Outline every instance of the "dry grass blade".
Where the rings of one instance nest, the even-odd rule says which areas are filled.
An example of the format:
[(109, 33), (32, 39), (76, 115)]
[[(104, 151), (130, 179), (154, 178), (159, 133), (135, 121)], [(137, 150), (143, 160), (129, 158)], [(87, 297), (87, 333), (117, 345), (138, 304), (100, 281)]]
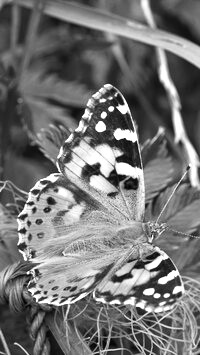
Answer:
[(28, 33), (26, 37), (26, 42), (25, 51), (21, 65), (21, 69), (19, 72), (19, 77), (18, 75), (19, 82), (23, 76), (25, 74), (30, 62), (35, 45), (34, 45), (36, 38), (37, 31), (42, 13), (43, 8), (44, 6), (45, 0), (35, 0), (33, 4), (33, 10), (30, 21), (28, 31)]
[(82, 337), (72, 322), (66, 323), (65, 325), (61, 312), (57, 311), (54, 315), (53, 313), (47, 314), (45, 319), (48, 326), (59, 345), (62, 350), (64, 354), (68, 355), (70, 351), (70, 355), (80, 355), (78, 354), (87, 355), (92, 355), (92, 353)]
[(16, 342), (13, 344), (15, 345), (21, 349), (25, 355), (30, 355), (21, 345)]
[[(193, 186), (200, 187), (200, 184), (198, 174), (198, 169), (200, 164), (198, 156), (186, 133), (183, 121), (181, 114), (181, 104), (179, 95), (174, 83), (171, 77), (168, 66), (167, 59), (166, 55), (164, 50), (160, 48), (156, 48), (156, 53), (158, 64), (158, 74), (160, 81), (165, 89), (168, 97), (171, 109), (172, 119), (175, 135), (175, 143), (182, 143), (185, 151), (186, 157), (188, 164), (191, 164), (191, 168), (189, 174), (192, 187)], [(147, 22), (152, 29), (156, 30), (156, 25), (151, 9), (149, 0), (141, 0), (141, 5)]]
[[(200, 68), (200, 63), (199, 59), (200, 55), (200, 48), (191, 42), (180, 37), (160, 30), (153, 30), (141, 24), (128, 19), (92, 8), (90, 7), (63, 1), (54, 2), (50, 0), (46, 2), (44, 11), (46, 14), (64, 21), (72, 23), (97, 30), (105, 31), (128, 38), (165, 49), (181, 57)], [(32, 0), (16, 0), (18, 4), (24, 7), (31, 8), (33, 7), (34, 1)]]
[[(110, 353), (110, 347), (112, 342), (113, 352), (121, 349), (121, 353), (130, 353), (135, 354), (137, 350), (143, 354), (160, 355), (177, 355), (177, 349), (184, 349), (184, 354), (190, 354), (191, 346), (194, 350), (198, 341), (198, 331), (197, 322), (194, 316), (195, 311), (198, 311), (200, 305), (197, 296), (200, 285), (191, 281), (186, 285), (187, 291), (186, 295), (180, 303), (176, 306), (174, 310), (163, 315), (149, 314), (140, 315), (132, 308), (105, 306), (102, 307), (91, 302), (82, 314), (79, 314), (79, 319), (74, 315), (74, 320), (84, 336), (85, 339), (89, 339), (89, 346), (95, 341), (96, 345), (92, 354), (96, 354), (100, 352), (104, 354)], [(71, 318), (74, 310), (77, 305), (71, 311)], [(184, 333), (187, 328), (187, 334)]]
[(5, 353), (3, 354), (7, 355), (11, 355), (10, 351), (7, 345), (5, 338), (1, 329), (0, 330), (0, 339), (2, 343)]

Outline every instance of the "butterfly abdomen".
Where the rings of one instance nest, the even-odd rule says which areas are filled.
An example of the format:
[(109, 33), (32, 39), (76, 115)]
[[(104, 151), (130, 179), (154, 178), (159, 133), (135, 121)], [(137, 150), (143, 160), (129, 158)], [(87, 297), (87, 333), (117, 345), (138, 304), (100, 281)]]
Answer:
[(81, 227), (74, 230), (70, 238), (70, 233), (68, 233), (68, 237), (71, 241), (65, 248), (62, 255), (92, 253), (100, 254), (105, 253), (109, 253), (113, 250), (119, 249), (120, 250), (132, 247), (148, 242), (147, 237), (143, 230), (142, 223), (134, 221), (127, 221), (120, 225), (116, 225), (109, 223), (96, 223), (98, 224), (89, 223), (83, 224), (78, 227)]

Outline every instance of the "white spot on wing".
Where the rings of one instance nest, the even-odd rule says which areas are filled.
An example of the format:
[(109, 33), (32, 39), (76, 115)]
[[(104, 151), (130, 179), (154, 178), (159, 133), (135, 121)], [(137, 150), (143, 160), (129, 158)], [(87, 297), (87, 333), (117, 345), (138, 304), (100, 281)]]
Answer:
[(106, 99), (104, 98), (102, 98), (98, 101), (101, 103), (107, 102), (106, 101)]
[(142, 309), (145, 309), (146, 303), (146, 301), (142, 300), (136, 303), (136, 307), (138, 307)]
[(152, 296), (156, 299), (157, 299), (161, 297), (161, 294), (157, 293), (156, 293)]
[(184, 293), (184, 289), (183, 285), (179, 286), (176, 286), (173, 291), (173, 294), (176, 294), (180, 292)]
[(106, 177), (108, 177), (113, 169), (114, 168), (115, 158), (121, 154), (120, 150), (115, 150), (115, 156), (112, 149), (108, 144), (102, 144), (94, 148), (90, 146), (89, 142), (81, 141), (79, 146), (75, 147), (72, 156), (72, 160), (66, 164), (66, 176), (68, 169), (78, 176), (81, 176), (82, 168), (87, 164), (92, 165), (98, 163), (100, 164), (100, 170), (102, 174)]
[(118, 190), (102, 176), (100, 175), (92, 175), (90, 179), (90, 185), (96, 189), (100, 190), (105, 193), (108, 194), (108, 193), (117, 192)]
[(66, 224), (66, 225), (72, 223), (73, 223), (79, 220), (81, 215), (83, 212), (85, 208), (85, 203), (83, 202), (78, 205), (73, 206), (66, 214), (65, 218), (64, 216), (63, 218)]
[(147, 264), (146, 264), (145, 268), (148, 270), (151, 270), (157, 268), (163, 260), (163, 258), (164, 260), (163, 255), (160, 255), (158, 256), (151, 262)]
[(166, 293), (162, 296), (165, 298), (169, 298), (170, 297), (170, 293)]
[(86, 129), (85, 122), (85, 121), (88, 122), (91, 117), (92, 114), (90, 109), (87, 106), (85, 110), (85, 111), (82, 117), (82, 119), (79, 123), (79, 125), (77, 129), (75, 130), (79, 132), (80, 132), (82, 128), (84, 128), (85, 127)]
[(109, 303), (110, 305), (115, 304), (119, 305), (122, 303), (120, 301), (116, 299), (116, 300), (109, 301)]
[(128, 129), (122, 130), (121, 128), (117, 128), (114, 132), (114, 136), (116, 140), (126, 139), (127, 140), (133, 142), (133, 143), (137, 141), (137, 136), (136, 132), (132, 131)]
[(149, 289), (145, 289), (143, 292), (144, 295), (149, 296), (153, 295), (155, 291), (155, 289), (153, 288), (147, 288)]
[[(79, 124), (75, 131), (78, 132), (84, 132), (87, 126), (85, 123), (85, 121), (83, 118), (79, 123)], [(86, 114), (88, 115), (84, 114), (84, 118), (88, 118), (86, 119), (90, 118), (91, 114), (92, 113), (88, 114), (90, 113)], [(88, 109), (87, 110), (90, 112)]]
[(96, 124), (95, 129), (96, 131), (100, 133), (106, 131), (106, 126), (104, 122), (102, 121), (100, 121)]
[(150, 280), (150, 274), (147, 270), (143, 269), (133, 269), (131, 273), (132, 274), (132, 278), (131, 280), (132, 286), (137, 286), (145, 284)]
[(162, 254), (162, 259), (165, 260), (169, 259), (169, 257), (164, 251), (159, 248), (160, 247), (155, 246), (154, 248), (161, 256)]
[(124, 101), (124, 105), (118, 105), (117, 108), (122, 114), (125, 114), (129, 111), (128, 106)]
[(166, 304), (166, 301), (161, 301), (160, 303), (159, 301), (159, 306), (162, 306)]
[(99, 99), (99, 92), (97, 92), (91, 96), (94, 98), (95, 99)]
[(106, 303), (105, 299), (102, 297), (100, 297), (96, 296), (95, 291), (93, 293), (93, 297), (96, 301), (104, 303)]
[(176, 270), (172, 270), (169, 274), (163, 277), (158, 279), (158, 284), (166, 284), (170, 281), (177, 277), (179, 274), (180, 273)]
[(125, 305), (129, 304), (127, 305), (133, 305), (134, 306), (136, 302), (136, 298), (132, 296), (133, 297), (131, 297), (122, 303)]
[(123, 276), (124, 275), (130, 272), (133, 267), (135, 263), (135, 262), (136, 261), (127, 263), (122, 267), (115, 273), (117, 277)]
[(53, 183), (57, 181), (59, 177), (59, 176), (60, 175), (53, 174), (49, 175), (46, 179), (43, 180), (47, 180)]
[(58, 155), (57, 159), (61, 158), (64, 152), (63, 147), (61, 147)]
[(173, 308), (175, 306), (171, 305), (167, 305), (162, 308), (164, 309), (162, 310), (167, 311)]
[(113, 112), (114, 110), (114, 106), (109, 106), (108, 109), (109, 112)]
[(62, 198), (67, 200), (67, 202), (72, 202), (74, 203), (75, 201), (73, 193), (69, 190), (63, 187), (60, 187), (59, 185), (57, 195)]
[(101, 114), (101, 118), (104, 119), (107, 117), (107, 114), (104, 110)]
[(154, 310), (155, 313), (163, 312), (164, 310), (164, 308), (160, 306), (158, 308), (157, 306)]
[(116, 163), (115, 166), (116, 170), (119, 175), (124, 175), (129, 176), (134, 178), (138, 178), (142, 174), (142, 170), (139, 168), (133, 167), (127, 163), (119, 162), (121, 163)]
[(147, 305), (145, 308), (145, 311), (148, 312), (152, 312), (154, 309), (151, 305)]
[(120, 283), (118, 282), (107, 281), (103, 286), (103, 287), (100, 288), (100, 291), (104, 293), (105, 292), (109, 292), (113, 295), (115, 295), (118, 293), (116, 292), (118, 288), (120, 285)]

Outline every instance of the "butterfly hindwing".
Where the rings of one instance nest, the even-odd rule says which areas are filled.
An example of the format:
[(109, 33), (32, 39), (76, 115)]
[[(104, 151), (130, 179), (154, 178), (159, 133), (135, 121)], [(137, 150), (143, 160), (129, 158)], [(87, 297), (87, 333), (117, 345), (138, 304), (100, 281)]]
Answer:
[(66, 304), (71, 304), (85, 297), (94, 290), (95, 287), (110, 270), (116, 257), (114, 255), (109, 261), (104, 254), (104, 256), (93, 258), (90, 253), (83, 255), (76, 253), (76, 255), (69, 255), (65, 257), (62, 255), (54, 257), (48, 258), (42, 262), (38, 267), (38, 265), (30, 272), (34, 275), (28, 285), (28, 289), (37, 302), (42, 303), (46, 303), (56, 305), (58, 306)]
[[(117, 262), (119, 254), (122, 253), (121, 249), (115, 241), (116, 247), (111, 252), (107, 245), (112, 235), (115, 237), (117, 220), (111, 216), (110, 211), (106, 211), (102, 205), (74, 184), (61, 174), (52, 174), (47, 177), (38, 181), (30, 191), (28, 198), (23, 210), (18, 216), (19, 234), (19, 240), (18, 247), (25, 259), (33, 263), (31, 274), (33, 275), (32, 279), (28, 285), (28, 289), (31, 293), (37, 302), (57, 305), (70, 304), (84, 297), (93, 290), (96, 286), (109, 271), (112, 266)], [(104, 251), (102, 256), (103, 247)]]
[[(100, 204), (71, 182), (66, 179), (62, 174), (52, 174), (47, 177), (38, 181), (32, 189), (30, 190), (28, 199), (23, 210), (18, 217), (18, 227), (19, 238), (18, 249), (22, 252), (25, 259), (31, 259), (41, 255), (45, 256), (44, 248), (48, 245), (54, 244), (55, 249), (58, 248), (58, 243), (56, 239), (64, 237), (66, 243), (71, 241), (67, 237), (67, 226), (72, 225), (79, 222), (80, 219), (87, 216), (89, 212), (101, 209)], [(64, 243), (63, 248), (64, 250), (65, 245)]]
[(161, 312), (169, 310), (173, 307), (178, 298), (181, 297), (184, 292), (184, 287), (178, 270), (173, 262), (166, 253), (157, 247), (152, 247), (152, 251), (148, 255), (141, 259), (132, 259), (132, 258), (114, 273), (110, 279), (105, 281), (103, 280), (101, 284), (99, 284), (94, 292), (94, 298), (98, 301), (105, 303), (120, 305), (119, 304), (135, 306), (150, 312)]
[(144, 184), (143, 171), (136, 129), (127, 104), (121, 93), (111, 85), (107, 84), (96, 93), (92, 97), (88, 102), (85, 112), (77, 128), (66, 141), (60, 151), (58, 158), (58, 165), (63, 174), (74, 181), (78, 184), (85, 184), (85, 189), (92, 188), (106, 195), (108, 201), (116, 202), (118, 208), (123, 209), (123, 212), (128, 218), (136, 220), (142, 220), (144, 215)]

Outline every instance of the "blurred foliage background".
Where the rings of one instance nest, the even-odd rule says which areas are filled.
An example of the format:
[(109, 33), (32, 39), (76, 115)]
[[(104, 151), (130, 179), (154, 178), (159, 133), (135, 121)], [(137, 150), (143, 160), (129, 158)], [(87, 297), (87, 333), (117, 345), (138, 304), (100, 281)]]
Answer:
[[(0, 14), (0, 49), (1, 59), (0, 76), (1, 158), (1, 178), (10, 179), (20, 187), (26, 190), (31, 187), (36, 180), (46, 174), (48, 170), (52, 168), (29, 138), (24, 127), (28, 129), (29, 136), (34, 137), (42, 128), (46, 128), (51, 123), (61, 124), (71, 128), (75, 127), (82, 114), (87, 100), (92, 93), (108, 82), (118, 87), (126, 98), (137, 123), (141, 142), (154, 135), (160, 125), (168, 129), (173, 138), (171, 117), (169, 103), (165, 92), (158, 79), (157, 64), (154, 47), (86, 28), (66, 23), (57, 19), (36, 13), (33, 19), (33, 12), (23, 7), (9, 5), (2, 7)], [(199, 109), (200, 72), (196, 67), (177, 56), (168, 52), (167, 56), (171, 75), (180, 95), (184, 122), (189, 136), (199, 153), (200, 149), (199, 134), (200, 130)], [(200, 6), (196, 1), (168, 1), (152, 1), (152, 10), (159, 28), (177, 34), (198, 44), (200, 36), (199, 16)], [(92, 6), (103, 7), (109, 11), (146, 24), (139, 0), (124, 2), (120, 1), (98, 1), (86, 2)], [(123, 55), (123, 61), (115, 50), (116, 43), (120, 48)], [(129, 72), (127, 73), (124, 62), (128, 65)]]
[[(21, 189), (28, 191), (37, 180), (57, 170), (54, 165), (41, 151), (43, 133), (40, 129), (47, 129), (50, 124), (61, 125), (71, 130), (76, 127), (89, 97), (105, 83), (110, 83), (118, 88), (126, 98), (134, 118), (137, 123), (141, 143), (154, 136), (160, 126), (166, 128), (169, 139), (173, 140), (174, 135), (171, 114), (170, 104), (165, 91), (158, 78), (158, 64), (154, 47), (122, 37), (75, 24), (45, 14), (45, 1), (40, 0), (30, 1), (2, 1), (0, 3), (0, 170), (1, 180), (10, 180)], [(199, 98), (200, 88), (200, 72), (198, 68), (171, 52), (166, 52), (170, 73), (181, 99), (183, 119), (187, 133), (198, 154), (200, 153), (200, 102)], [(200, 44), (200, 2), (193, 0), (151, 0), (152, 12), (158, 28), (185, 38), (198, 45)], [(73, 1), (78, 5), (87, 5), (146, 25), (146, 20), (139, 0), (131, 0), (93, 1)], [(14, 323), (10, 323), (10, 313), (4, 308), (1, 308), (0, 325), (6, 332), (8, 342), (14, 355), (23, 353), (12, 345), (14, 341), (19, 341), (31, 352), (22, 318), (17, 316)], [(5, 248), (0, 261), (1, 268), (19, 258), (16, 248), (16, 238), (10, 242), (9, 248), (13, 253), (5, 253)], [(1, 198), (4, 203), (9, 201), (7, 194), (2, 194)], [(36, 142), (38, 133), (40, 133), (40, 148)], [(16, 329), (23, 329), (17, 333), (21, 339), (17, 339)], [(15, 231), (14, 219), (11, 223)], [(28, 8), (27, 3), (35, 9)], [(58, 1), (60, 7), (62, 2)], [(68, 2), (63, 0), (63, 4)]]

